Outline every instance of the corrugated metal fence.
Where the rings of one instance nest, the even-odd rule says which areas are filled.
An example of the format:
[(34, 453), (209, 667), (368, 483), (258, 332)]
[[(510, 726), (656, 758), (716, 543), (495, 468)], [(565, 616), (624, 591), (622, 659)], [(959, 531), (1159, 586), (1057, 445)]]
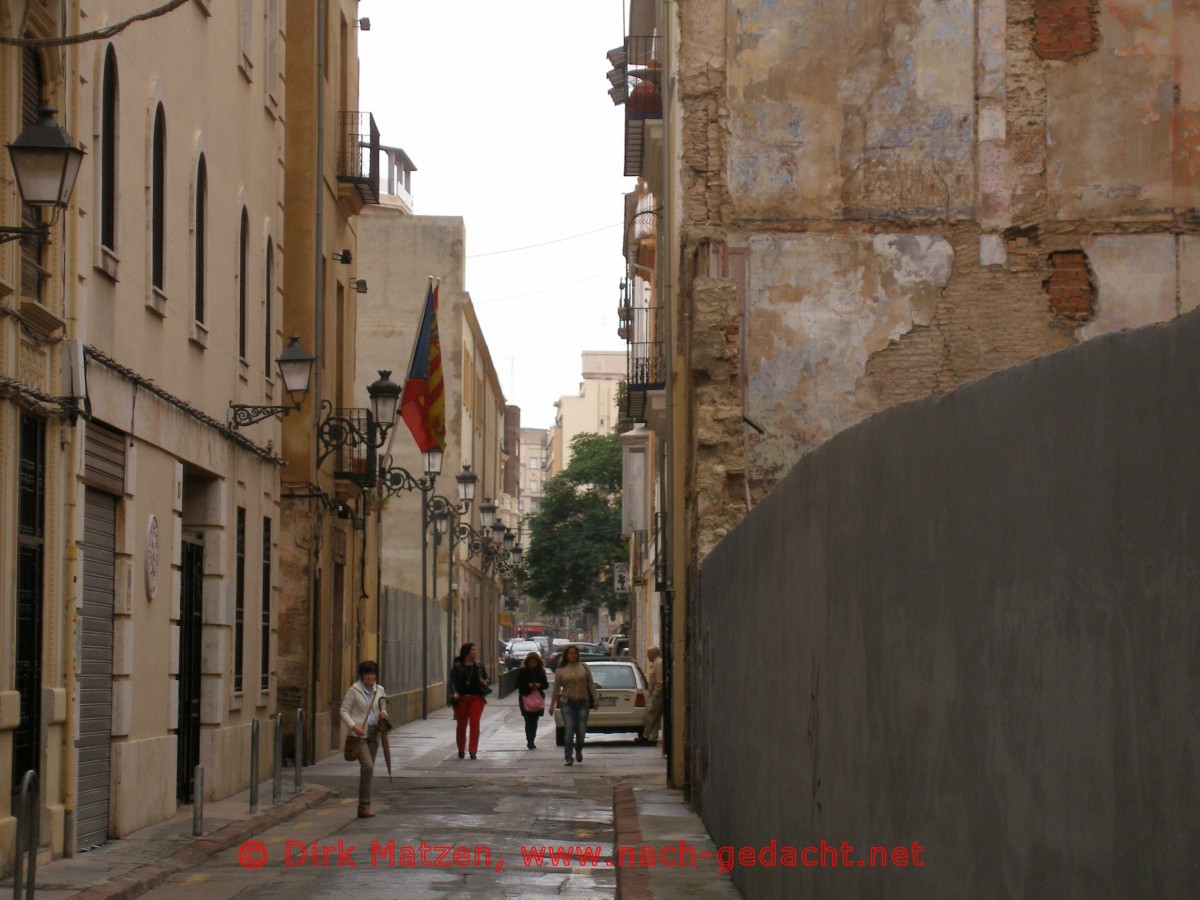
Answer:
[[(422, 613), (420, 596), (405, 590), (385, 588), (383, 592), (382, 631), (381, 635), (382, 649), (380, 681), (391, 695), (422, 688), (421, 667), (422, 651), (421, 628)], [(426, 612), (427, 640), (425, 648), (427, 659), (426, 685), (445, 681), (446, 666), (441, 624), (444, 614), (439, 605), (430, 598)]]

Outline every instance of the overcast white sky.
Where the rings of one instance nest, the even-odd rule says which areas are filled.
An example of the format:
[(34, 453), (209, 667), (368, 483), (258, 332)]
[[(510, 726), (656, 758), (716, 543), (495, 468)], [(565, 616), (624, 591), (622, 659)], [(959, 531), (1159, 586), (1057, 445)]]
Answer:
[(554, 400), (579, 391), (583, 350), (624, 350), (625, 344), (616, 336), (618, 289), (624, 263), (621, 255), (623, 195), (635, 182), (623, 176), (623, 111), (608, 98), (606, 51), (623, 42), (623, 0), (533, 0), (519, 4), (493, 0), (361, 0), (359, 14), (371, 20), (371, 31), (359, 35), (361, 109), (374, 113), (383, 144), (402, 147), (417, 167), (411, 186), (416, 214), (463, 216), (467, 235), (467, 282), (507, 400), (521, 406), (524, 427), (550, 427), (554, 418)]

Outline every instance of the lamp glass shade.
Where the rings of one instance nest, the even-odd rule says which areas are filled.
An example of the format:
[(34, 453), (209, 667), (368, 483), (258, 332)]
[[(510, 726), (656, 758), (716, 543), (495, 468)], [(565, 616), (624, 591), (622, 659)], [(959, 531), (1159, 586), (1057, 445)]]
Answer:
[(505, 536), (506, 531), (506, 527), (502, 521), (498, 519), (494, 521), (491, 527), (493, 541), (497, 544), (501, 544)]
[(437, 510), (434, 514), (434, 520), (437, 533), (444, 536), (447, 533), (449, 524), (449, 512), (443, 507)]
[(511, 557), (514, 564), (518, 566), (522, 564), (524, 548), (519, 544), (517, 544), (511, 548)]
[(381, 424), (390, 426), (394, 422), (402, 389), (400, 385), (390, 379), (391, 370), (380, 370), (378, 379), (367, 388), (372, 407), (372, 412), (376, 422)]
[(18, 188), (24, 202), (29, 205), (66, 208), (85, 152), (75, 146), (70, 136), (54, 119), (55, 110), (49, 107), (41, 107), (37, 124), (27, 126), (8, 147)]
[(489, 529), (493, 527), (497, 505), (488, 498), (485, 499), (479, 508), (481, 526), (485, 529)]
[(285, 390), (290, 394), (304, 394), (308, 391), (312, 368), (316, 359), (299, 343), (298, 336), (293, 335), (288, 346), (283, 351), (277, 359), (277, 365), (284, 383)]
[(476, 485), (478, 477), (475, 473), (471, 471), (469, 465), (464, 465), (463, 469), (456, 477), (458, 485), (459, 499), (464, 502), (469, 506), (474, 498)]
[(426, 475), (439, 475), (441, 472), (444, 454), (442, 449), (435, 448), (428, 451), (424, 454), (424, 471)]
[(506, 528), (503, 537), (503, 546), (505, 550), (511, 551), (514, 545), (515, 539), (515, 534), (510, 529)]

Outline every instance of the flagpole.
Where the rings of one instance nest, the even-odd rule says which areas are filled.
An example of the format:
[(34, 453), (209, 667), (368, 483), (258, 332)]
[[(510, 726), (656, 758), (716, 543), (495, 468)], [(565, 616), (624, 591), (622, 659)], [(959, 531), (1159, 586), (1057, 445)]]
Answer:
[(428, 694), (427, 689), (428, 674), (427, 661), (427, 610), (428, 606), (427, 583), (428, 528), (427, 507), (427, 499), (428, 491), (422, 487), (421, 494), (422, 563), (422, 702), (422, 719), (427, 719), (428, 712), (427, 707)]

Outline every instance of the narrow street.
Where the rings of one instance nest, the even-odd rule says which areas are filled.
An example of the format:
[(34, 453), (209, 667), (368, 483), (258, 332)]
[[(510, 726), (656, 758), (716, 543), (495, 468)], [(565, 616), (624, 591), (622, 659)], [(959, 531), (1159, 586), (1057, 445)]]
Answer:
[[(450, 710), (436, 709), (428, 720), (412, 722), (392, 732), (393, 774), (389, 780), (380, 751), (377, 763), (373, 801), (374, 819), (356, 818), (357, 764), (332, 759), (305, 771), (306, 785), (319, 784), (333, 788), (341, 797), (258, 836), (269, 858), (260, 869), (243, 866), (237, 848), (219, 854), (206, 864), (175, 877), (145, 896), (157, 898), (304, 897), (537, 896), (614, 897), (617, 879), (611, 859), (613, 839), (613, 789), (620, 784), (662, 787), (665, 767), (658, 748), (640, 747), (622, 735), (590, 738), (581, 764), (565, 768), (560, 748), (555, 746), (552, 718), (542, 717), (536, 751), (525, 748), (523, 724), (514, 696), (490, 701), (483, 718), (479, 759), (458, 760)], [(598, 847), (598, 864), (524, 864), (522, 847)], [(335, 848), (321, 865), (309, 865), (313, 841), (321, 848), (342, 846), (341, 866)], [(453, 865), (453, 853), (439, 848), (468, 848), (471, 865)], [(372, 845), (384, 848), (394, 841), (394, 866), (381, 850), (372, 863)], [(284, 864), (290, 848), (291, 865)]]

